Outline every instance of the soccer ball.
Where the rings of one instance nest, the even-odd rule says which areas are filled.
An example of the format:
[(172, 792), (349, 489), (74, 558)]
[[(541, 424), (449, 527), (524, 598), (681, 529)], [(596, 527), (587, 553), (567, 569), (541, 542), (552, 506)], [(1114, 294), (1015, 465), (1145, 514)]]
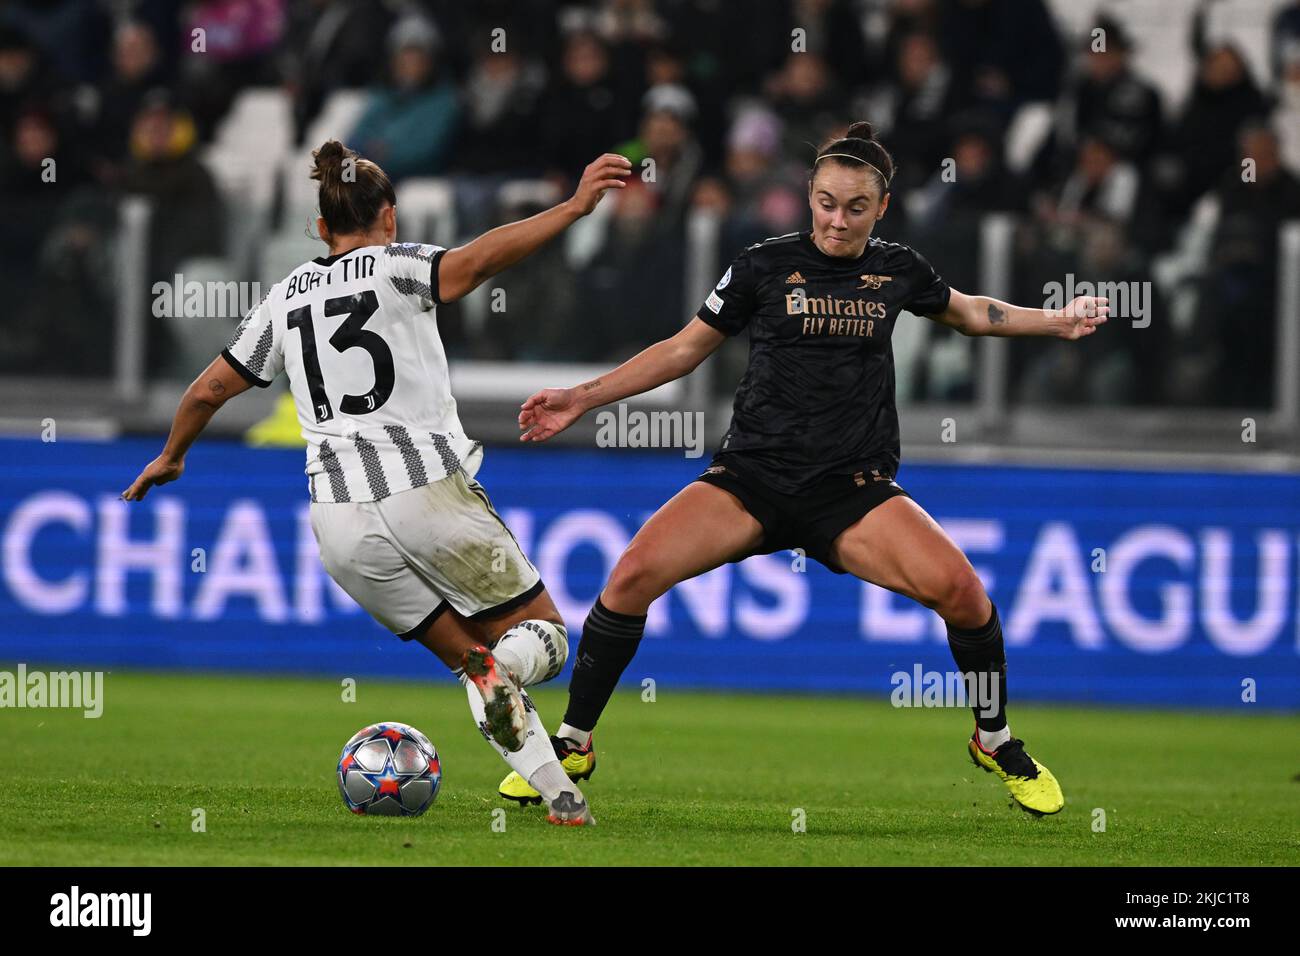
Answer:
[(366, 727), (353, 736), (344, 747), (337, 768), (338, 786), (344, 803), (353, 813), (398, 816), (417, 816), (424, 813), (437, 797), (441, 781), (440, 761), (435, 748), (426, 736), (415, 728), (400, 723), (386, 722)]

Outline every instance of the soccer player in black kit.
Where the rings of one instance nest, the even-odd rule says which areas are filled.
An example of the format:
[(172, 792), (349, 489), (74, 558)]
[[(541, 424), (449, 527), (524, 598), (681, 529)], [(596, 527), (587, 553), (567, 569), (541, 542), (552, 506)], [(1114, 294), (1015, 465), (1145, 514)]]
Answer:
[[(692, 321), (674, 336), (651, 346), (605, 376), (572, 389), (544, 389), (524, 402), (519, 419), (524, 441), (543, 441), (566, 428), (590, 409), (644, 392), (689, 373), (729, 336), (749, 329), (749, 365), (736, 394), (732, 422), (709, 468), (651, 516), (623, 553), (584, 624), (564, 721), (552, 742), (568, 773), (584, 780), (595, 767), (590, 733), (640, 642), (649, 605), (679, 582), (748, 556), (800, 548), (827, 567), (903, 594), (936, 611), (945, 620), (953, 658), (971, 687), (996, 688), (996, 700), (975, 701), (976, 727), (966, 746), (972, 761), (1003, 780), (1017, 804), (1036, 814), (1057, 813), (1065, 802), (1056, 778), (1011, 735), (1006, 716), (1005, 656), (999, 615), (967, 558), (934, 520), (894, 481), (901, 457), (890, 334), (901, 309), (930, 318), (969, 336), (1055, 336), (1072, 340), (1092, 334), (1108, 315), (1107, 299), (1081, 296), (1059, 310), (1025, 308), (951, 289), (922, 256), (907, 246), (870, 237), (887, 208), (894, 163), (868, 123), (857, 123), (819, 150), (809, 182), (812, 229), (752, 244), (735, 259)], [(527, 783), (508, 777), (500, 789), (506, 798), (533, 802)]]

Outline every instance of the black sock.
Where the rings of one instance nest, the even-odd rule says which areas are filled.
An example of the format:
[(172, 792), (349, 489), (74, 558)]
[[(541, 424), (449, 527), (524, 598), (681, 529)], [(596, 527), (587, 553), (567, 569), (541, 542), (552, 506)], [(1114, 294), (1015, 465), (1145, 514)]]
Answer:
[(563, 719), (567, 725), (591, 731), (595, 726), (623, 672), (631, 661), (641, 641), (646, 621), (646, 615), (626, 615), (608, 610), (598, 599), (585, 621), (569, 688), (569, 703)]
[[(1003, 729), (1007, 725), (1006, 710), (1007, 703), (1006, 660), (1000, 619), (994, 604), (989, 621), (980, 628), (966, 629), (947, 626), (949, 645), (955, 662), (967, 681), (967, 687), (977, 692), (969, 696), (973, 701), (972, 709), (979, 729), (990, 732)], [(994, 687), (994, 682), (997, 689), (996, 711), (992, 708), (993, 700), (983, 701), (978, 699), (979, 690)]]

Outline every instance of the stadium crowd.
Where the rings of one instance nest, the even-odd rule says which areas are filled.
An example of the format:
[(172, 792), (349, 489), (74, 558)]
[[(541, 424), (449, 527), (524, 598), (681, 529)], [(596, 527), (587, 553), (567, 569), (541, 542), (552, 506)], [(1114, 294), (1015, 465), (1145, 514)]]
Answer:
[[(858, 117), (872, 120), (897, 162), (891, 209), (876, 234), (915, 245), (958, 289), (980, 291), (979, 235), (989, 212), (1016, 216), (1013, 299), (1036, 304), (1049, 280), (1148, 282), (1163, 258), (1173, 262), (1151, 286), (1153, 324), (1139, 334), (1098, 334), (1085, 349), (1052, 349), (1052, 343), (1013, 343), (1013, 395), (1016, 401), (1261, 406), (1270, 403), (1280, 223), (1300, 216), (1300, 0), (1280, 7), (1272, 22), (1270, 73), (1260, 77), (1233, 43), (1205, 28), (1208, 3), (1200, 3), (1187, 39), (1192, 92), (1176, 111), (1138, 68), (1143, 40), (1119, 19), (1098, 19), (1105, 41), (1064, 31), (1045, 0), (477, 0), (473, 3), (358, 0), (13, 0), (0, 7), (0, 192), (9, 221), (0, 270), (0, 373), (100, 375), (111, 370), (114, 289), (111, 262), (120, 195), (153, 198), (148, 274), (166, 280), (188, 257), (224, 254), (227, 208), (202, 154), (243, 89), (273, 85), (288, 91), (298, 141), (334, 91), (369, 90), (355, 129), (337, 131), (395, 179), (446, 177), (455, 184), (459, 231), (467, 234), (531, 211), (529, 202), (495, 203), (498, 186), (514, 179), (548, 179), (568, 189), (587, 162), (605, 150), (654, 161), (654, 177), (614, 195), (604, 239), (577, 264), (550, 248), (512, 273), (510, 290), (542, 318), (524, 324), (505, 314), (468, 324), (451, 308), (441, 319), (450, 355), (491, 359), (598, 361), (619, 358), (675, 329), (692, 307), (681, 291), (687, 217), (706, 208), (722, 217), (718, 259), (725, 264), (748, 242), (807, 227), (807, 167), (817, 144)], [(1016, 118), (1033, 105), (1051, 107), (1051, 122), (1026, 162), (1010, 166), (1005, 143)], [(960, 400), (971, 396), (970, 377), (927, 380), (929, 364), (920, 361), (912, 397)], [(1184, 251), (1186, 225), (1200, 215), (1203, 249)], [(166, 337), (150, 335), (149, 369), (165, 365)], [(935, 343), (952, 332), (934, 326), (924, 332)]]

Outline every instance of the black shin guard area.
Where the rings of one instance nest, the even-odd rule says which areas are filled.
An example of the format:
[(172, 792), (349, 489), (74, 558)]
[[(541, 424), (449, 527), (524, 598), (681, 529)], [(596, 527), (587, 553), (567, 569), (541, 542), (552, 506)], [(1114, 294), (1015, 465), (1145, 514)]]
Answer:
[[(958, 669), (966, 676), (967, 686), (976, 692), (970, 697), (978, 728), (989, 732), (1000, 730), (1007, 725), (1005, 713), (1007, 704), (1006, 663), (1001, 624), (996, 606), (993, 606), (990, 619), (984, 626), (974, 629), (947, 627), (949, 645)], [(996, 688), (996, 707), (993, 699)], [(980, 699), (987, 694), (988, 700)]]
[(646, 615), (626, 615), (607, 610), (598, 599), (584, 624), (569, 688), (569, 703), (564, 718), (565, 724), (588, 731), (594, 728), (623, 672), (634, 657), (642, 637), (646, 620)]

